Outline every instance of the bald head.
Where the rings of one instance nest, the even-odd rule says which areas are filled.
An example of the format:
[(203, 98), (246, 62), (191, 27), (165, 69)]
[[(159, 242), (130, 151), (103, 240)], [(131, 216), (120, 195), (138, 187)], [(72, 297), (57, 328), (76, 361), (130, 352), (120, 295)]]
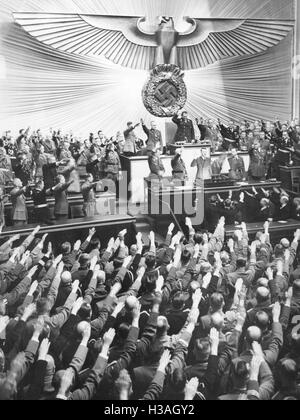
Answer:
[(83, 321), (79, 323), (77, 327), (77, 332), (82, 335), (89, 326), (89, 323), (85, 321)]
[(267, 302), (270, 297), (270, 291), (265, 287), (259, 287), (257, 290), (256, 296), (258, 303), (260, 303)]
[(249, 328), (248, 328), (246, 336), (247, 343), (251, 345), (254, 341), (260, 342), (262, 336), (262, 332), (261, 332), (260, 328), (256, 327), (257, 326), (253, 326)]
[(218, 330), (219, 331), (223, 329), (224, 325), (224, 316), (218, 312), (216, 312), (211, 316), (212, 326)]
[(260, 278), (257, 283), (259, 288), (260, 287), (261, 287), (265, 289), (268, 289), (269, 282), (268, 279), (264, 278)]
[(137, 298), (133, 296), (131, 296), (126, 299), (126, 308), (129, 310), (131, 310), (136, 307), (136, 306), (138, 302)]
[(61, 278), (61, 283), (63, 284), (67, 284), (72, 283), (72, 276), (70, 272), (66, 271), (62, 273)]
[(256, 315), (256, 326), (263, 331), (264, 331), (269, 328), (269, 323), (270, 319), (268, 314), (267, 313), (263, 311), (259, 311)]

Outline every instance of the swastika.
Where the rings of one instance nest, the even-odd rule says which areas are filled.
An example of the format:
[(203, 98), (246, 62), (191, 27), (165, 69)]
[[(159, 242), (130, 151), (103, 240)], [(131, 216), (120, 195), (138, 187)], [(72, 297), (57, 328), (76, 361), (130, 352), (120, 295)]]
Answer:
[(176, 88), (171, 82), (167, 81), (163, 81), (163, 82), (159, 84), (155, 92), (155, 97), (159, 104), (164, 107), (168, 107), (173, 105), (176, 103), (178, 96), (178, 92)]

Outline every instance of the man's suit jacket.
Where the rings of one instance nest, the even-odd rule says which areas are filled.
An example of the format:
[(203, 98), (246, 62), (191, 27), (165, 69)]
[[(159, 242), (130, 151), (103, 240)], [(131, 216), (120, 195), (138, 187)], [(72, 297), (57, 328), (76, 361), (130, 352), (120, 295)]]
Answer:
[(241, 181), (244, 177), (245, 179), (246, 174), (244, 161), (242, 158), (238, 157), (234, 158), (235, 157), (232, 157), (228, 159), (228, 160), (230, 168), (230, 172), (229, 175), (231, 179), (236, 179), (234, 180)]
[(143, 129), (148, 138), (147, 143), (147, 149), (148, 151), (152, 151), (155, 150), (156, 146), (159, 143), (162, 147), (162, 134), (159, 130), (155, 129), (148, 129), (148, 127), (144, 125), (143, 124)]
[(194, 128), (192, 120), (186, 119), (188, 120), (185, 120), (181, 118), (180, 119), (176, 116), (175, 116), (172, 121), (178, 126), (177, 131), (174, 140), (175, 144), (177, 142), (187, 142), (191, 143), (195, 138), (195, 135)]
[(211, 159), (209, 158), (204, 159), (201, 157), (198, 158), (193, 160), (191, 167), (196, 167), (197, 165), (197, 171), (196, 180), (210, 179), (212, 174), (211, 167)]

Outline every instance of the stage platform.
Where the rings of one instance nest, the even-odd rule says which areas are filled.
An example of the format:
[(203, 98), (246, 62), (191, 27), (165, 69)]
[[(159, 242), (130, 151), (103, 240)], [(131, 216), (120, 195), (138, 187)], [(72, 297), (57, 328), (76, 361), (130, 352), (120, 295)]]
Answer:
[[(89, 229), (95, 228), (98, 236), (103, 244), (106, 245), (106, 243), (112, 236), (116, 237), (119, 232), (124, 229), (128, 230), (127, 240), (131, 243), (134, 239), (136, 234), (135, 228), (136, 218), (125, 214), (121, 215), (101, 216), (97, 216), (93, 218), (81, 218), (55, 222), (55, 224), (51, 226), (42, 226), (38, 236), (41, 236), (46, 233), (50, 236), (46, 239), (55, 245), (60, 244), (65, 241), (69, 241), (73, 242), (79, 239), (84, 240), (88, 234)], [(36, 226), (36, 224), (32, 225), (28, 224), (23, 227), (5, 227), (1, 235), (1, 240), (5, 239), (13, 235), (18, 234), (23, 238), (31, 233)]]

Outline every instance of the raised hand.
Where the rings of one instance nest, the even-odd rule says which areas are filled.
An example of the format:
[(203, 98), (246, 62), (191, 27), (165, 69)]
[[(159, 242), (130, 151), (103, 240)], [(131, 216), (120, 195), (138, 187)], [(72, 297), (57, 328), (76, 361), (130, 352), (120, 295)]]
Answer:
[(24, 310), (22, 318), (23, 321), (27, 322), (27, 321), (36, 311), (36, 305), (37, 304), (33, 303), (29, 305), (28, 305)]
[(120, 239), (124, 239), (124, 238), (127, 234), (127, 229), (125, 229), (121, 231), (118, 236), (119, 236)]
[(46, 356), (47, 356), (49, 351), (50, 345), (51, 344), (48, 338), (44, 338), (46, 339), (43, 339), (40, 345), (39, 352), (38, 360), (46, 360)]
[(156, 282), (156, 290), (157, 292), (161, 292), (164, 285), (164, 280), (163, 276), (159, 276)]
[(53, 267), (56, 268), (60, 262), (61, 262), (63, 257), (61, 253), (60, 255), (59, 255), (54, 259), (53, 263)]
[(93, 226), (93, 228), (89, 229), (89, 237), (91, 237), (91, 238), (96, 234), (96, 230)]
[(81, 242), (79, 239), (78, 242), (77, 240), (74, 246), (74, 251), (78, 252), (80, 250)]
[(31, 253), (30, 251), (26, 251), (23, 255), (20, 261), (20, 264), (24, 266), (24, 265), (29, 257)]
[(129, 256), (125, 258), (123, 264), (123, 268), (128, 268), (132, 262), (132, 256)]
[(160, 359), (159, 366), (158, 370), (162, 372), (165, 372), (166, 367), (167, 367), (171, 360), (171, 356), (172, 357), (170, 352), (168, 349), (164, 351)]
[(198, 308), (203, 296), (202, 292), (200, 288), (199, 288), (197, 289), (196, 289), (194, 293), (192, 298), (193, 302), (193, 307), (194, 307)]
[(214, 328), (211, 328), (210, 333), (211, 351), (213, 355), (218, 355), (218, 346), (219, 348), (220, 335), (218, 330)]
[(144, 277), (146, 270), (147, 269), (143, 266), (139, 268), (137, 272), (137, 276), (141, 278)]
[(32, 283), (28, 293), (28, 296), (33, 296), (33, 295), (36, 291), (38, 287), (39, 284), (37, 280)]
[(139, 320), (141, 311), (141, 305), (138, 301), (135, 307), (134, 307), (132, 311), (133, 319), (134, 320)]
[(124, 301), (122, 302), (118, 302), (117, 305), (114, 310), (113, 313), (114, 316), (117, 317), (119, 313), (123, 310), (125, 306), (125, 302)]
[(103, 338), (104, 344), (107, 348), (109, 348), (114, 340), (116, 333), (115, 329), (111, 328), (105, 333)]
[(196, 378), (193, 378), (189, 381), (186, 383), (185, 390), (185, 400), (192, 401), (195, 397), (198, 389), (199, 383), (199, 379), (195, 377)]
[(193, 324), (196, 325), (200, 314), (198, 307), (197, 308), (193, 307), (190, 312), (188, 317), (188, 321)]
[(34, 236), (36, 236), (39, 232), (41, 228), (42, 227), (38, 225), (33, 231), (32, 234)]
[(95, 256), (91, 259), (90, 264), (90, 270), (93, 271), (94, 271), (97, 264), (98, 258), (99, 257)]
[(77, 299), (74, 303), (72, 309), (72, 314), (77, 315), (78, 312), (82, 306), (84, 299), (81, 297)]
[(175, 228), (175, 224), (173, 223), (171, 223), (168, 228), (168, 233), (171, 234), (172, 234)]
[(75, 280), (72, 285), (72, 292), (70, 293), (75, 294), (76, 294), (79, 288), (80, 282), (79, 280)]
[(279, 302), (276, 302), (273, 307), (272, 313), (273, 315), (273, 322), (275, 323), (279, 323), (281, 312), (281, 306)]
[(111, 251), (114, 247), (115, 243), (115, 239), (113, 238), (112, 237), (109, 241), (107, 248), (108, 249)]
[(28, 273), (27, 277), (32, 278), (36, 272), (38, 268), (38, 266), (35, 266), (31, 268)]
[(42, 316), (40, 316), (37, 320), (34, 326), (34, 336), (36, 336), (38, 338), (40, 336), (44, 329), (45, 323), (44, 317)]
[(10, 318), (7, 316), (4, 316), (0, 317), (0, 334), (2, 334), (5, 330), (10, 321)]

